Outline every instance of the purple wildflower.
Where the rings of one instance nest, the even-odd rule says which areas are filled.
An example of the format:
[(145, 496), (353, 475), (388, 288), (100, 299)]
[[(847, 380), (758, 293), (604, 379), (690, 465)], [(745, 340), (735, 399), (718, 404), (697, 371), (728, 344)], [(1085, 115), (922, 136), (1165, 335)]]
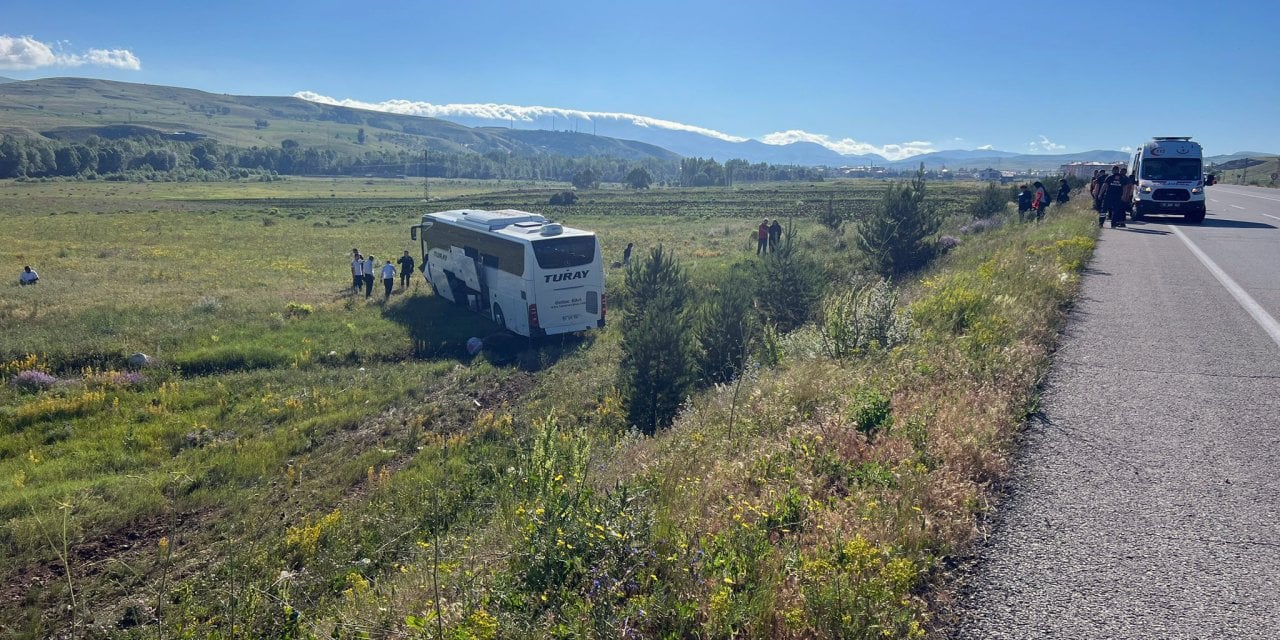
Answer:
[(23, 391), (31, 392), (35, 392), (47, 389), (51, 387), (57, 382), (57, 378), (45, 372), (36, 370), (25, 370), (20, 372), (11, 380), (11, 384)]

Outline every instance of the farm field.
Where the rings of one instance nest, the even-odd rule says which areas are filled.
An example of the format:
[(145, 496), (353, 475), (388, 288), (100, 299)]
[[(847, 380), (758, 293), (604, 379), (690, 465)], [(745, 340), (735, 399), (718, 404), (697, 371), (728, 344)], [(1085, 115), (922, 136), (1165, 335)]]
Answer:
[[(429, 204), (415, 181), (294, 179), (265, 183), (148, 184), (74, 182), (0, 183), (0, 251), (14, 278), (23, 263), (40, 271), (39, 286), (0, 286), (0, 635), (18, 637), (149, 637), (161, 631), (202, 637), (757, 637), (924, 637), (947, 556), (963, 552), (1033, 393), (1061, 314), (1092, 247), (1091, 214), (1072, 205), (1036, 228), (1004, 223), (962, 232), (976, 184), (929, 185), (959, 245), (930, 271), (897, 282), (915, 337), (894, 349), (835, 356), (824, 344), (824, 315), (791, 334), (759, 337), (760, 361), (738, 384), (700, 387), (672, 427), (651, 437), (629, 432), (617, 388), (621, 317), (627, 312), (622, 269), (607, 273), (610, 325), (601, 332), (531, 345), (508, 364), (467, 357), (461, 343), (495, 327), (432, 296), (421, 277), (386, 301), (350, 294), (348, 262), (352, 246), (381, 260), (418, 252), (407, 230), (429, 208), (525, 208), (599, 233), (607, 265), (632, 241), (639, 259), (660, 243), (680, 260), (700, 296), (753, 269), (754, 230), (762, 217), (794, 223), (797, 246), (819, 266), (833, 300), (865, 275), (849, 229), (835, 233), (814, 220), (830, 207), (855, 220), (878, 206), (885, 184), (868, 181), (753, 185), (736, 189), (589, 190), (572, 206), (546, 206), (557, 185), (450, 181), (433, 185)], [(860, 414), (892, 411), (880, 436), (859, 428)], [(157, 366), (129, 371), (124, 358), (137, 350), (155, 357)]]

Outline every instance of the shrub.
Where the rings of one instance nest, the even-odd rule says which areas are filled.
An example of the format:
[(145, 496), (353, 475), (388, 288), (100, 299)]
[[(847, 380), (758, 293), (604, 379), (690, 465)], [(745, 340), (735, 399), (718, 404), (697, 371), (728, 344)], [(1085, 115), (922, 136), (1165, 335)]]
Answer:
[(828, 299), (823, 311), (823, 320), (821, 325), (823, 350), (831, 358), (847, 358), (864, 353), (869, 350), (889, 349), (906, 341), (910, 335), (910, 319), (896, 310), (898, 294), (888, 281), (882, 279), (871, 283), (864, 283), (845, 292)]
[(923, 266), (932, 258), (934, 249), (932, 237), (942, 225), (942, 219), (926, 197), (923, 163), (910, 184), (889, 183), (881, 205), (858, 223), (856, 236), (859, 248), (864, 252), (874, 269), (883, 276), (888, 277), (908, 272)]
[(293, 302), (288, 302), (283, 315), (287, 318), (298, 318), (310, 315), (314, 310), (312, 305)]
[(689, 314), (685, 310), (689, 289), (688, 278), (676, 260), (659, 245), (646, 260), (633, 262), (625, 274), (626, 299), (630, 301), (622, 321), (622, 354), (619, 386), (627, 401), (629, 422), (650, 435), (671, 422), (693, 383), (694, 366)]
[(575, 192), (569, 191), (564, 191), (552, 195), (548, 204), (555, 206), (566, 206), (575, 204), (578, 198)]
[(812, 317), (821, 299), (824, 273), (820, 265), (796, 248), (793, 230), (789, 224), (780, 247), (756, 264), (754, 279), (757, 284), (756, 297), (764, 316), (781, 331), (786, 332), (796, 329)]
[(697, 354), (698, 366), (704, 383), (714, 384), (727, 382), (737, 377), (746, 366), (753, 340), (758, 332), (758, 322), (753, 307), (752, 284), (744, 278), (730, 276), (721, 285), (698, 310), (695, 321), (695, 331), (699, 348)]
[(981, 193), (976, 201), (970, 205), (969, 212), (976, 219), (983, 219), (990, 218), (1005, 211), (1009, 202), (1008, 194), (997, 187), (996, 182), (990, 182)]
[(853, 395), (848, 415), (850, 421), (854, 423), (856, 429), (863, 434), (870, 440), (880, 431), (887, 430), (892, 423), (891, 403), (888, 397), (875, 389), (860, 388)]
[(202, 296), (194, 303), (193, 308), (196, 312), (210, 314), (218, 312), (222, 307), (222, 303), (216, 296)]
[(26, 370), (18, 372), (10, 381), (13, 386), (22, 391), (33, 393), (51, 388), (57, 382), (57, 378), (45, 372), (37, 370)]

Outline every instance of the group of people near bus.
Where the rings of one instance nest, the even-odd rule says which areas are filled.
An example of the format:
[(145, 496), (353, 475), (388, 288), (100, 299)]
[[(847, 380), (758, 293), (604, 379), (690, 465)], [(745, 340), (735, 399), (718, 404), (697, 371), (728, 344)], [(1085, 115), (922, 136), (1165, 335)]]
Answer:
[(363, 288), (366, 298), (371, 298), (375, 276), (380, 276), (384, 286), (384, 300), (389, 298), (392, 292), (396, 278), (396, 262), (400, 266), (399, 276), (401, 288), (405, 288), (410, 284), (415, 264), (414, 260), (407, 249), (395, 263), (390, 260), (380, 262), (371, 254), (367, 256), (362, 255), (357, 248), (353, 248), (351, 265), (352, 285), (353, 292), (358, 294)]

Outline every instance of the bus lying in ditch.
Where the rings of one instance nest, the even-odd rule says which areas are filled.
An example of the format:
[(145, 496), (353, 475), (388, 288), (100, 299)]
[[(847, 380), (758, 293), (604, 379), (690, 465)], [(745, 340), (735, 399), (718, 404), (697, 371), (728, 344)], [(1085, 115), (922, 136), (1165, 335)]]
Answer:
[(437, 295), (485, 315), (505, 329), (522, 336), (535, 337), (582, 331), (604, 326), (606, 310), (602, 258), (597, 236), (593, 232), (565, 227), (537, 214), (512, 209), (492, 211), (466, 209), (424, 214), (420, 224), (411, 228), (411, 237), (420, 241), (424, 275)]

